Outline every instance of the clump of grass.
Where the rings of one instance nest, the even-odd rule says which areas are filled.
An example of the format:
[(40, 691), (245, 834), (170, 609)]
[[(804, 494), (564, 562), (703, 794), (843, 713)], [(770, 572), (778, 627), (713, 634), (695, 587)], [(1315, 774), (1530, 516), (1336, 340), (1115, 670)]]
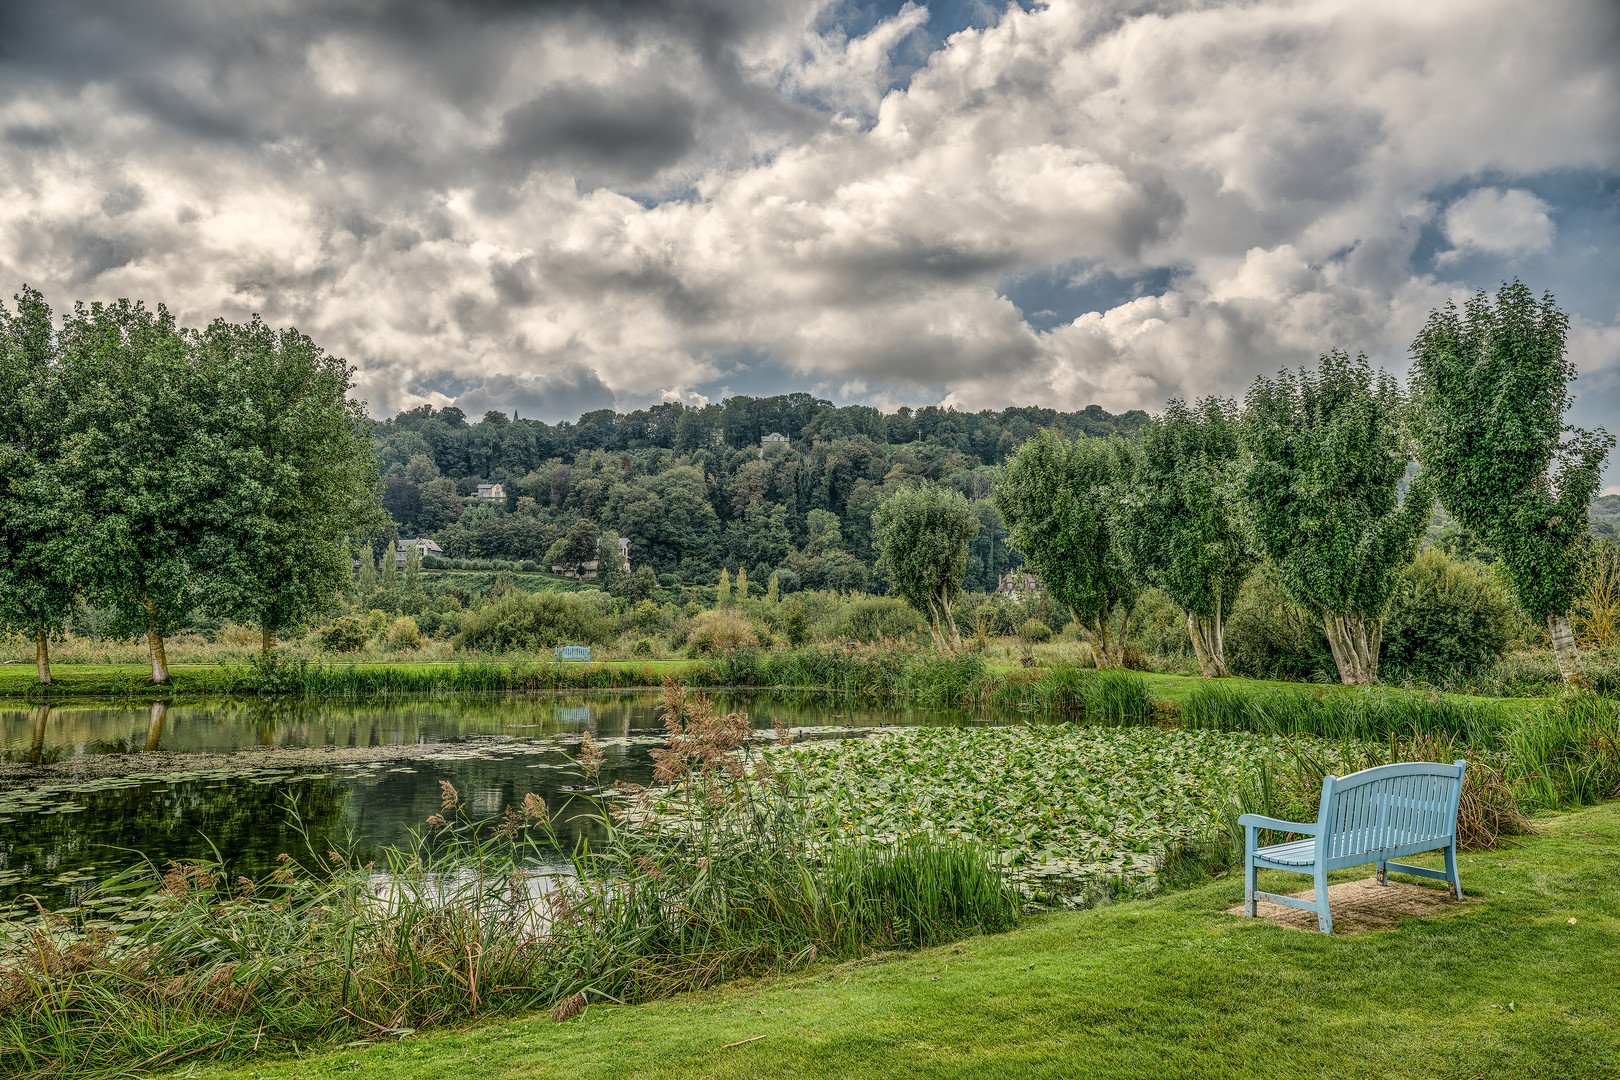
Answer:
[(1286, 735), (1310, 735), (1332, 739), (1380, 740), (1402, 733), (1457, 735), (1471, 745), (1488, 745), (1505, 725), (1504, 713), (1493, 704), (1463, 701), (1434, 694), (1301, 687), (1258, 690), (1245, 686), (1211, 682), (1197, 688), (1183, 701), (1177, 724), (1185, 727), (1218, 730), (1243, 730)]
[(1514, 786), (1525, 805), (1545, 809), (1573, 808), (1620, 796), (1620, 702), (1590, 694), (1574, 695), (1538, 707), (1506, 733), (1504, 742), (1515, 764)]

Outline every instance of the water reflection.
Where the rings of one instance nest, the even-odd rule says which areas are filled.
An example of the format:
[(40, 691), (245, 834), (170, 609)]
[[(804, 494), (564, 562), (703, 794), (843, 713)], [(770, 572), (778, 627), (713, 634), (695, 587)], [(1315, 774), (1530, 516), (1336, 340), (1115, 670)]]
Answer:
[[(399, 699), (339, 702), (218, 702), (0, 710), (0, 901), (31, 892), (50, 904), (70, 903), (90, 884), (145, 854), (156, 860), (222, 857), (233, 875), (266, 873), (278, 854), (349, 845), (366, 860), (382, 845), (398, 842), (439, 808), (441, 780), (454, 784), (478, 816), (495, 816), (533, 790), (551, 805), (563, 845), (602, 838), (600, 824), (567, 788), (580, 782), (570, 760), (583, 733), (591, 732), (607, 753), (602, 782), (649, 783), (653, 764), (647, 750), (663, 741), (655, 694), (643, 692)], [(745, 711), (760, 730), (779, 718), (808, 737), (835, 737), (875, 725), (964, 724), (969, 717), (950, 711), (856, 706), (835, 699), (757, 694), (715, 695), (718, 708)]]

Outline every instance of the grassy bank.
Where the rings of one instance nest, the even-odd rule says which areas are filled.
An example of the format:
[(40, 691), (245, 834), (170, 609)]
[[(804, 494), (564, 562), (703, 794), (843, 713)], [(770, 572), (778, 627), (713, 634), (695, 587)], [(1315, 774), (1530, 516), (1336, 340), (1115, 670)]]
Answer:
[(1472, 903), (1455, 915), (1407, 922), (1396, 931), (1327, 938), (1223, 915), (1241, 899), (1241, 882), (1228, 880), (1155, 900), (1042, 918), (1014, 932), (871, 962), (837, 965), (639, 1007), (597, 1004), (566, 1024), (539, 1017), (371, 1044), (295, 1060), (260, 1061), (234, 1068), (202, 1067), (192, 1075), (213, 1080), (314, 1080), (328, 1077), (431, 1078), (469, 1074), (485, 1077), (948, 1077), (1430, 1077), (1509, 1078), (1620, 1075), (1620, 990), (1612, 960), (1620, 951), (1620, 803), (1541, 821), (1522, 847), (1463, 855), (1462, 877)]

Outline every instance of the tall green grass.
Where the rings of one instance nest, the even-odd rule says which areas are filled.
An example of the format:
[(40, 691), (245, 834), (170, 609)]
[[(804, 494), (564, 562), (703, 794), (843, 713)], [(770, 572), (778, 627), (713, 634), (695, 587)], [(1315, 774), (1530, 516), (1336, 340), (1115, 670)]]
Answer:
[(1393, 733), (1430, 735), (1443, 733), (1456, 735), (1472, 746), (1493, 744), (1508, 720), (1507, 714), (1494, 704), (1417, 693), (1299, 687), (1258, 689), (1249, 686), (1213, 681), (1196, 688), (1182, 703), (1177, 722), (1182, 727), (1230, 731), (1237, 730), (1286, 735), (1308, 735), (1334, 739), (1383, 740)]

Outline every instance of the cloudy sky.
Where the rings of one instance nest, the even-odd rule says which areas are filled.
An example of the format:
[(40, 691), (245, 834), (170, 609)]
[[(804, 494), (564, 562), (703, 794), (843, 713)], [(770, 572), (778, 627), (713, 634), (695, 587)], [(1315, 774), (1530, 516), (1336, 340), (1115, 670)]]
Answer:
[(1404, 371), (1406, 347), (1431, 307), (1514, 276), (1554, 292), (1572, 316), (1580, 422), (1620, 428), (1620, 2), (1567, 0), (1084, 0), (1016, 3), (787, 0), (334, 0), (61, 0), (0, 6), (0, 286), (36, 285), (56, 304), (127, 296), (165, 302), (190, 324), (253, 313), (299, 327), (359, 367), (359, 392), (377, 416), (426, 401), (556, 420), (592, 408), (809, 389), (843, 403), (1157, 407), (1171, 394), (1239, 393), (1253, 377), (1342, 346)]

